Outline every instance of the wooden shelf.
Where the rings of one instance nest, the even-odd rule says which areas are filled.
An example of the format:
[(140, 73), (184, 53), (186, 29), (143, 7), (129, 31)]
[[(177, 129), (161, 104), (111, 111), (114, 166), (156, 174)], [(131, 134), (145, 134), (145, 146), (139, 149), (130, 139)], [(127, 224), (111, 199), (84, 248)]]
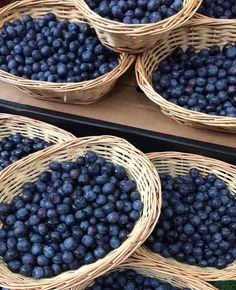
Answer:
[(1, 92), (0, 99), (21, 104), (57, 111), (100, 120), (129, 126), (165, 134), (182, 137), (215, 144), (236, 148), (236, 135), (234, 134), (217, 132), (201, 129), (197, 129), (179, 124), (171, 120), (161, 113), (159, 107), (153, 103), (143, 94), (138, 92), (136, 83), (134, 78), (130, 72), (129, 72), (120, 79), (115, 88), (104, 100), (92, 105), (73, 105), (60, 103), (56, 103), (29, 97), (11, 85), (0, 82)]

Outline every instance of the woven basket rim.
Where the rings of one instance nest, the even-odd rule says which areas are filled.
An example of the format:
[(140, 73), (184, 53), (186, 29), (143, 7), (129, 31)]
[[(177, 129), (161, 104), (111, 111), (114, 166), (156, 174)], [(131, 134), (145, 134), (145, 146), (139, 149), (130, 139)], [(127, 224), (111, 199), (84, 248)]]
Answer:
[[(147, 74), (147, 70), (144, 65), (144, 61), (145, 61), (149, 58), (153, 59), (152, 53), (158, 49), (158, 44), (150, 50), (145, 52), (137, 57), (135, 68), (135, 73), (138, 84), (148, 98), (155, 103), (162, 109), (172, 112), (176, 113), (181, 114), (181, 119), (189, 121), (197, 122), (214, 127), (218, 127), (222, 124), (222, 128), (227, 127), (227, 126), (236, 128), (236, 117), (223, 116), (215, 115), (210, 115), (206, 113), (194, 111), (185, 108), (175, 104), (167, 100), (157, 92), (154, 89), (151, 83), (148, 79)], [(178, 28), (174, 29), (173, 34), (175, 31), (179, 31), (193, 28), (194, 27), (209, 27), (210, 29), (217, 28), (222, 25), (227, 27), (228, 23), (218, 23), (214, 21), (203, 21), (202, 23), (197, 19), (193, 19), (183, 26)], [(234, 22), (235, 30), (236, 28), (236, 19)], [(162, 59), (168, 55), (172, 50), (162, 58)], [(154, 97), (149, 97), (150, 94)], [(192, 116), (188, 116), (189, 113)], [(163, 42), (163, 39), (160, 41)], [(233, 126), (232, 123), (235, 123)], [(149, 91), (150, 93), (146, 93)]]
[[(137, 259), (147, 258), (149, 259), (158, 266), (171, 267), (175, 270), (185, 274), (194, 276), (207, 281), (232, 280), (236, 279), (235, 273), (236, 269), (236, 260), (223, 269), (219, 269), (212, 267), (201, 267), (184, 263), (179, 262), (173, 258), (165, 258), (159, 254), (152, 251), (147, 246), (143, 245), (133, 254), (132, 258)], [(163, 160), (167, 161), (169, 159), (177, 159), (181, 160), (194, 161), (197, 168), (198, 166), (196, 163), (199, 161), (205, 164), (205, 168), (213, 168), (214, 165), (216, 169), (217, 168), (221, 168), (228, 172), (232, 175), (232, 171), (236, 178), (236, 166), (230, 164), (226, 162), (212, 158), (206, 157), (202, 155), (181, 152), (171, 151), (164, 152), (155, 152), (147, 153), (146, 155), (152, 163)], [(236, 189), (235, 192), (236, 195)]]
[(26, 123), (32, 124), (32, 122), (36, 123), (41, 128), (45, 129), (45, 127), (52, 130), (58, 131), (61, 133), (65, 134), (65, 136), (71, 139), (76, 139), (76, 136), (71, 133), (70, 132), (63, 129), (61, 129), (61, 128), (51, 124), (34, 118), (23, 116), (15, 114), (4, 113), (0, 113), (0, 122), (4, 120), (5, 120), (6, 123), (12, 120), (19, 122), (19, 121), (28, 124)]
[[(102, 269), (109, 270), (122, 262), (127, 257), (133, 253), (138, 246), (140, 246), (147, 234), (147, 229), (153, 229), (159, 217), (161, 204), (160, 191), (160, 183), (159, 176), (147, 156), (127, 141), (121, 138), (109, 135), (103, 135), (99, 136), (95, 136), (79, 138), (60, 144), (52, 146), (36, 154), (29, 156), (24, 159), (24, 167), (22, 171), (22, 163), (20, 162), (14, 164), (0, 173), (0, 180), (7, 180), (12, 172), (18, 172), (20, 169), (22, 173), (31, 168), (32, 164), (39, 162), (47, 158), (47, 164), (53, 160), (53, 155), (58, 156), (57, 154), (64, 152), (68, 158), (74, 157), (86, 151), (87, 146), (94, 146), (98, 145), (111, 146), (113, 143), (114, 158), (117, 151), (124, 148), (126, 154), (130, 149), (130, 154), (125, 156), (131, 160), (132, 153), (135, 158), (137, 166), (141, 166), (140, 163), (144, 166), (144, 173), (143, 178), (146, 178), (147, 172), (149, 172), (151, 177), (148, 186), (149, 198), (146, 206), (135, 226), (128, 237), (119, 248), (110, 252), (102, 259), (97, 260), (96, 262), (88, 265), (83, 265), (79, 269), (64, 272), (57, 276), (50, 278), (45, 278), (38, 280), (11, 273), (14, 282), (6, 280), (6, 275), (0, 274), (0, 285), (10, 286), (14, 289), (18, 289), (15, 283), (19, 278), (26, 282), (21, 284), (28, 289), (40, 289), (36, 287), (46, 290), (53, 289), (66, 289), (69, 287), (85, 283), (90, 277), (91, 270), (97, 277)], [(148, 225), (146, 230), (137, 229), (137, 224), (141, 222), (141, 221)], [(78, 153), (74, 154), (69, 153), (69, 149), (73, 149), (74, 147)], [(129, 168), (127, 163), (126, 170), (132, 172), (135, 168)], [(151, 199), (156, 204), (153, 208), (151, 204)], [(81, 280), (79, 282), (77, 276), (79, 275)], [(9, 281), (9, 285), (5, 285), (6, 281)], [(36, 169), (39, 174), (41, 169)], [(144, 191), (142, 188), (142, 192), (144, 196)], [(89, 150), (94, 150), (89, 147)], [(25, 182), (22, 180), (21, 184)], [(4, 266), (1, 264), (0, 268)]]
[[(135, 24), (127, 24), (120, 22), (108, 19), (101, 16), (92, 10), (87, 4), (84, 0), (79, 0), (80, 4), (82, 2), (84, 8), (86, 9), (87, 13), (91, 14), (91, 19), (92, 17), (95, 19), (97, 18), (98, 21), (103, 22), (102, 24), (107, 25), (115, 25), (120, 26), (118, 27), (122, 29), (129, 28), (149, 28), (147, 29), (158, 27), (156, 26), (164, 25), (162, 24), (167, 23), (171, 20), (180, 15), (182, 11), (189, 3), (185, 4), (187, 3), (184, 1), (182, 9), (173, 15), (164, 19), (163, 19), (160, 21), (155, 23)], [(76, 4), (78, 0), (74, 0), (74, 1)], [(202, 3), (199, 3), (199, 7), (200, 5)], [(192, 0), (194, 1), (196, 0)]]
[[(104, 85), (109, 82), (118, 78), (129, 68), (134, 61), (136, 57), (123, 52), (118, 54), (116, 51), (118, 59), (118, 65), (114, 69), (109, 72), (94, 79), (78, 82), (62, 82), (58, 83), (38, 80), (33, 80), (21, 77), (15, 75), (0, 69), (0, 80), (19, 86), (29, 87), (36, 89), (51, 89), (64, 92), (65, 90), (69, 91), (86, 90), (100, 85)], [(24, 7), (29, 6), (33, 9), (36, 5), (42, 4), (46, 7), (45, 1), (40, 0), (36, 0), (31, 3), (30, 1), (26, 0), (18, 1), (9, 4), (0, 9), (0, 21), (4, 22), (2, 18), (2, 15), (13, 12), (24, 5)], [(63, 6), (73, 7), (73, 9), (77, 11), (76, 7), (73, 4), (73, 0), (63, 1)], [(87, 22), (91, 28), (91, 23), (89, 23), (80, 13), (78, 17), (81, 22)], [(58, 2), (55, 0), (49, 2), (55, 2), (55, 6)], [(121, 67), (125, 65), (125, 70)], [(21, 16), (28, 13), (20, 14)], [(49, 4), (50, 8), (53, 4)]]

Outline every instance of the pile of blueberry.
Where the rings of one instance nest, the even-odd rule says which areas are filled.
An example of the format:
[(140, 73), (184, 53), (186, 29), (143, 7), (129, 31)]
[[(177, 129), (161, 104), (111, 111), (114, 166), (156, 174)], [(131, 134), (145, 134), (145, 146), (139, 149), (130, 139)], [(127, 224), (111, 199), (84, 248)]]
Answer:
[(16, 19), (11, 23), (6, 21), (0, 31), (0, 69), (20, 77), (35, 80), (53, 82), (79, 82), (94, 79), (111, 71), (118, 65), (118, 55), (102, 45), (97, 36), (94, 29), (91, 29), (88, 24), (82, 22), (78, 24), (67, 21), (58, 21), (54, 14), (48, 13), (42, 18), (38, 18), (34, 20), (29, 15), (23, 16), (22, 21)]
[(20, 159), (40, 150), (44, 149), (52, 145), (53, 145), (53, 143), (47, 142), (37, 137), (32, 138), (26, 137), (20, 134), (20, 133), (16, 133), (18, 134), (11, 135), (0, 140), (0, 170), (4, 169), (4, 168)]
[(17, 273), (37, 279), (55, 276), (65, 271), (78, 269), (82, 265), (92, 263), (99, 259), (103, 258), (111, 251), (120, 247), (123, 241), (126, 240), (140, 216), (143, 206), (140, 195), (136, 190), (136, 183), (129, 178), (124, 167), (108, 162), (102, 157), (89, 150), (84, 157), (78, 157), (75, 162), (58, 162), (54, 161), (49, 164), (49, 170), (42, 172), (35, 183), (24, 183), (22, 190), (22, 194), (13, 198), (10, 204), (0, 202), (0, 219), (3, 224), (0, 234), (0, 254), (11, 271)]
[(174, 15), (178, 12), (183, 8), (183, 0), (158, 0), (160, 1), (152, 0), (111, 0), (113, 1), (105, 0), (100, 1), (92, 0), (84, 0), (91, 9), (98, 14), (103, 17), (115, 21), (122, 22), (128, 24), (140, 24), (155, 23)]
[(160, 219), (155, 229), (147, 241), (146, 244), (151, 250), (167, 258), (172, 257), (178, 261), (202, 267), (208, 266), (222, 269), (236, 260), (236, 198), (231, 195), (224, 182), (219, 179), (216, 175), (212, 174), (205, 176), (201, 175), (196, 168), (192, 168), (187, 175), (179, 176), (174, 178), (168, 175), (162, 174), (161, 178), (163, 198), (162, 211)]
[[(164, 283), (159, 280), (155, 278), (151, 278), (143, 276), (144, 275), (139, 274), (133, 270), (127, 270), (120, 272), (116, 271), (108, 275), (101, 277), (97, 278), (92, 286), (86, 288), (85, 290), (139, 290), (137, 289), (144, 290), (180, 290), (180, 288), (169, 285), (171, 284)], [(189, 288), (185, 288), (182, 290), (190, 290)]]
[(236, 4), (235, 0), (203, 0), (203, 1), (198, 11), (198, 13), (205, 15), (209, 17), (221, 19), (235, 19), (236, 17)]
[(163, 97), (169, 101), (190, 110), (205, 113), (211, 115), (216, 115), (230, 117), (236, 117), (236, 45), (228, 43), (221, 49), (217, 44), (207, 49), (202, 49), (198, 52), (191, 46), (185, 51), (180, 47), (176, 48), (171, 54), (161, 61), (157, 69), (153, 74), (152, 78), (153, 88)]

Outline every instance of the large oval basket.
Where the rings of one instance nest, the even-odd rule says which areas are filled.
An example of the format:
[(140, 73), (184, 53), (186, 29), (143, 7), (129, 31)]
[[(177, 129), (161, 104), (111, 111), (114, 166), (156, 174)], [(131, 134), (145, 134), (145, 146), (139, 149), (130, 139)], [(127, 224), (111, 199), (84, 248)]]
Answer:
[[(16, 86), (31, 96), (45, 99), (49, 101), (54, 101), (67, 103), (86, 104), (94, 103), (104, 97), (114, 86), (119, 77), (130, 67), (134, 60), (134, 56), (129, 56), (126, 54), (119, 54), (119, 63), (117, 67), (110, 72), (93, 80), (85, 81), (78, 83), (56, 83), (50, 82), (29, 80), (24, 78), (15, 76), (0, 69), (0, 80), (1, 80)], [(12, 21), (15, 19), (20, 19), (25, 15), (31, 15), (33, 18), (42, 17), (49, 12), (53, 12), (59, 20), (68, 20), (74, 22), (85, 22), (84, 17), (79, 13), (74, 5), (72, 0), (63, 1), (51, 0), (48, 1), (38, 0), (33, 1), (28, 0), (18, 1), (6, 6), (0, 10), (0, 28), (5, 21)]]
[[(188, 288), (192, 290), (216, 290), (216, 288), (209, 284), (197, 278), (191, 276), (187, 276), (180, 272), (175, 271), (170, 268), (166, 268), (161, 265), (160, 266), (153, 263), (147, 259), (136, 259), (129, 259), (124, 263), (114, 270), (117, 270), (115, 271), (133, 270), (138, 273), (146, 277), (156, 278), (157, 279), (164, 283), (167, 283), (173, 286), (180, 288)], [(89, 282), (81, 287), (76, 287), (70, 290), (85, 290), (88, 286), (92, 286), (93, 282)]]
[[(192, 168), (198, 168), (202, 175), (212, 173), (216, 174), (220, 179), (224, 181), (233, 195), (236, 195), (236, 167), (235, 167), (224, 162), (202, 156), (177, 152), (164, 152), (160, 153), (151, 153), (146, 155), (153, 163), (159, 174), (164, 173), (170, 174), (172, 176), (182, 175), (187, 173)], [(194, 276), (206, 281), (229, 280), (236, 280), (236, 261), (224, 269), (221, 270), (211, 267), (202, 268), (197, 266), (194, 266), (179, 262), (172, 258), (165, 258), (160, 255), (153, 252), (145, 247), (140, 247), (134, 254), (133, 258), (142, 259), (146, 259), (153, 263), (158, 267), (161, 265), (166, 268), (170, 268), (174, 271), (178, 271), (184, 275)]]
[(100, 16), (96, 13), (91, 10), (84, 0), (73, 0), (79, 12), (81, 11), (84, 15), (94, 27), (102, 43), (116, 51), (121, 52), (125, 52), (133, 54), (139, 53), (144, 51), (148, 49), (154, 45), (157, 41), (158, 37), (167, 32), (181, 25), (191, 18), (197, 10), (203, 0), (183, 0), (183, 8), (179, 12), (172, 16), (157, 23), (149, 24), (141, 24), (129, 25), (106, 19)]
[(15, 196), (19, 194), (23, 183), (30, 181), (35, 181), (40, 172), (48, 169), (48, 164), (52, 161), (75, 160), (78, 156), (82, 155), (88, 150), (92, 150), (107, 160), (123, 166), (126, 168), (129, 175), (137, 183), (137, 187), (144, 205), (143, 211), (133, 230), (125, 242), (117, 249), (111, 252), (104, 258), (92, 264), (83, 266), (77, 270), (65, 272), (57, 276), (52, 278), (36, 280), (12, 273), (6, 266), (2, 259), (0, 262), (0, 286), (4, 286), (13, 289), (41, 289), (45, 290), (50, 289), (66, 290), (91, 280), (91, 277), (95, 278), (101, 274), (113, 268), (118, 265), (129, 257), (137, 247), (141, 245), (153, 229), (160, 214), (161, 201), (160, 196), (160, 184), (159, 177), (154, 167), (145, 155), (126, 141), (117, 137), (107, 136), (100, 136), (77, 139), (60, 145), (56, 145), (36, 155), (26, 158), (23, 163), (19, 163), (13, 168), (9, 167), (0, 174), (0, 190), (1, 194), (0, 201), (8, 202)]
[(215, 44), (222, 46), (228, 42), (236, 42), (236, 36), (235, 31), (236, 27), (236, 23), (233, 25), (210, 23), (199, 24), (198, 21), (192, 21), (187, 25), (178, 29), (174, 30), (164, 39), (159, 42), (156, 47), (138, 57), (136, 64), (136, 75), (137, 81), (140, 87), (150, 100), (160, 106), (162, 112), (179, 123), (199, 128), (204, 128), (223, 131), (236, 132), (236, 118), (230, 117), (214, 116), (203, 113), (191, 111), (168, 101), (155, 91), (152, 86), (152, 74), (157, 68), (161, 60), (168, 56), (175, 48), (179, 46), (185, 49), (190, 45), (195, 47), (198, 51), (202, 48), (208, 48)]

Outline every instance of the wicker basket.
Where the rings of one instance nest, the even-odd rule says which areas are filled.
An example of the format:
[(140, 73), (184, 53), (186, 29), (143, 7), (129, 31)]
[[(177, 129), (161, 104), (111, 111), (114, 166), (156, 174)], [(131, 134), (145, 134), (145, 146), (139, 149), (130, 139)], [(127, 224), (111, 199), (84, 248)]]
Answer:
[[(88, 104), (93, 103), (103, 98), (114, 86), (119, 77), (131, 66), (135, 58), (126, 54), (119, 54), (119, 65), (110, 72), (93, 80), (85, 81), (78, 83), (56, 83), (30, 80), (15, 76), (0, 69), (0, 80), (16, 86), (28, 94), (33, 96), (51, 101), (79, 104)], [(4, 7), (0, 11), (0, 26), (2, 26), (5, 21), (11, 21), (15, 19), (20, 19), (25, 15), (30, 14), (33, 18), (42, 17), (48, 12), (52, 12), (61, 20), (67, 19), (73, 22), (85, 21), (81, 14), (77, 10), (74, 5), (72, 0), (63, 1), (51, 0), (47, 1), (39, 0), (32, 1), (28, 0), (21, 0)]]
[(84, 0), (74, 0), (74, 2), (79, 11), (81, 11), (84, 15), (94, 27), (102, 43), (107, 46), (119, 52), (125, 52), (133, 54), (140, 53), (148, 49), (154, 45), (157, 41), (158, 37), (167, 32), (181, 25), (191, 18), (197, 10), (203, 0), (183, 0), (183, 8), (179, 12), (172, 16), (157, 23), (151, 24), (141, 24), (129, 25), (106, 19), (100, 16), (96, 13), (91, 10), (85, 2)]
[[(173, 176), (185, 174), (193, 167), (198, 168), (202, 174), (214, 173), (225, 182), (232, 194), (236, 196), (236, 167), (233, 166), (224, 162), (202, 156), (177, 152), (164, 152), (160, 153), (151, 153), (146, 155), (152, 162), (156, 168), (158, 173), (166, 173)], [(201, 268), (201, 267), (189, 265), (185, 263), (181, 263), (172, 258), (165, 258), (158, 254), (154, 253), (145, 247), (140, 247), (134, 254), (133, 258), (140, 259), (148, 259), (152, 263), (156, 264), (157, 267), (161, 267), (170, 268), (174, 271), (178, 271), (185, 275), (191, 275), (206, 281), (232, 280), (236, 280), (236, 261), (224, 269), (220, 270), (212, 267)]]
[[(163, 282), (171, 284), (173, 286), (181, 288), (185, 288), (187, 287), (193, 290), (216, 290), (216, 288), (209, 284), (197, 278), (191, 277), (192, 276), (187, 276), (180, 272), (174, 271), (170, 268), (162, 267), (151, 262), (147, 259), (141, 259), (129, 259), (124, 263), (117, 268), (116, 270), (120, 271), (129, 270), (131, 269), (144, 276), (158, 279)], [(75, 287), (70, 290), (84, 290), (93, 283), (90, 282), (80, 287)]]
[(191, 21), (189, 25), (175, 30), (170, 33), (165, 40), (160, 41), (157, 46), (148, 52), (138, 57), (136, 64), (136, 78), (140, 87), (150, 100), (159, 105), (163, 113), (181, 124), (193, 126), (193, 127), (210, 129), (219, 131), (236, 132), (236, 118), (230, 117), (214, 116), (199, 112), (195, 112), (174, 104), (166, 100), (153, 89), (152, 84), (152, 74), (162, 59), (168, 56), (176, 47), (180, 46), (185, 49), (190, 45), (195, 47), (198, 50), (202, 48), (208, 48), (214, 44), (218, 44), (222, 46), (228, 42), (236, 42), (236, 33), (235, 35), (236, 23), (232, 25), (213, 23), (215, 24), (201, 24), (197, 21)]
[(4, 286), (13, 289), (41, 289), (45, 290), (52, 289), (70, 289), (70, 287), (78, 286), (94, 278), (118, 265), (131, 255), (135, 249), (143, 243), (153, 229), (160, 214), (161, 202), (160, 195), (160, 184), (159, 177), (153, 165), (143, 153), (136, 149), (126, 141), (117, 137), (107, 136), (99, 136), (76, 139), (70, 142), (53, 146), (42, 152), (25, 158), (24, 162), (17, 164), (14, 168), (10, 167), (0, 173), (0, 190), (1, 194), (0, 201), (8, 202), (15, 196), (19, 194), (23, 183), (30, 181), (35, 181), (39, 173), (48, 168), (48, 164), (53, 161), (73, 160), (80, 155), (82, 155), (88, 150), (93, 150), (108, 160), (125, 167), (130, 177), (136, 181), (138, 190), (144, 203), (143, 211), (133, 230), (127, 239), (119, 248), (111, 252), (104, 258), (92, 264), (83, 266), (79, 269), (74, 271), (69, 271), (52, 278), (36, 280), (24, 277), (18, 274), (14, 274), (7, 268), (2, 259), (0, 262), (0, 286)]

